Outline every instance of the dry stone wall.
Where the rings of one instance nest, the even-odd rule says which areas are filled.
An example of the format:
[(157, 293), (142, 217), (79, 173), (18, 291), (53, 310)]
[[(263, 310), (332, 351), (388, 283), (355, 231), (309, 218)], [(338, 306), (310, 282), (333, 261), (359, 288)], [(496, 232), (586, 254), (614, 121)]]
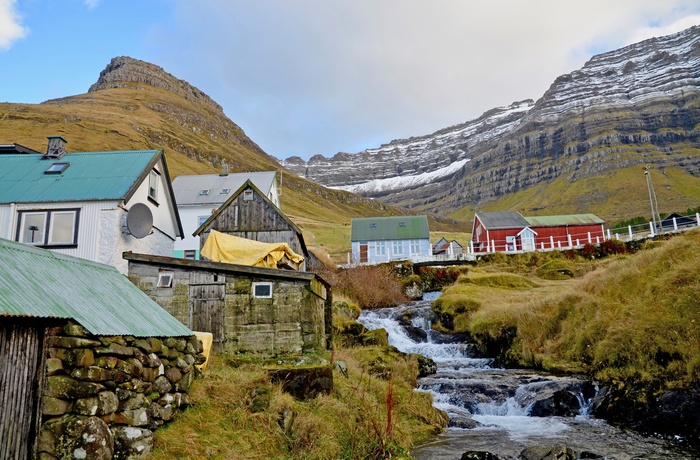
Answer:
[(110, 459), (143, 459), (152, 451), (153, 431), (175, 417), (177, 412), (190, 404), (188, 393), (197, 372), (196, 365), (204, 362), (202, 343), (197, 337), (175, 338), (138, 338), (131, 336), (96, 337), (77, 324), (72, 322), (65, 326), (51, 329), (47, 335), (48, 355), (46, 365), (46, 380), (41, 407), (42, 419), (38, 447), (38, 458), (42, 460), (69, 458)]

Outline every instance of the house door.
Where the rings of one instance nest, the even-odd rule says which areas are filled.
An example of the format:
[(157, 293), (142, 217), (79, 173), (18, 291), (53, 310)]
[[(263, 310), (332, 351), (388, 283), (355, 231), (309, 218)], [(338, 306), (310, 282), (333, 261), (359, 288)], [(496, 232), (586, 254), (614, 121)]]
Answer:
[(189, 326), (193, 331), (208, 332), (212, 333), (214, 350), (219, 350), (225, 338), (225, 275), (216, 275), (196, 273), (192, 273), (190, 278), (194, 277), (197, 282), (190, 282), (190, 305)]
[(520, 233), (522, 247), (522, 251), (528, 252), (529, 251), (535, 251), (535, 233), (531, 230), (527, 228)]
[(359, 263), (367, 263), (368, 261), (368, 245), (365, 241), (365, 243), (360, 243), (359, 246), (359, 250), (360, 254)]

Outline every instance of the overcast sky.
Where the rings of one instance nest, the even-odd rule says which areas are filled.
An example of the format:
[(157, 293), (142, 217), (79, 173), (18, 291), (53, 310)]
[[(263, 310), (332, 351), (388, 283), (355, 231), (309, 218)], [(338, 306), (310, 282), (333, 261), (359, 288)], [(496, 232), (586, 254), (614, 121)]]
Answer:
[(112, 58), (124, 55), (151, 62), (204, 91), (223, 107), (226, 114), (268, 153), (281, 159), (296, 155), (306, 158), (319, 153), (329, 157), (340, 151), (353, 153), (398, 139), (422, 135), (475, 118), (489, 109), (525, 99), (538, 99), (558, 76), (578, 69), (594, 54), (609, 51), (644, 39), (676, 32), (700, 23), (700, 0), (166, 0), (0, 0), (0, 101), (32, 103), (86, 92)]

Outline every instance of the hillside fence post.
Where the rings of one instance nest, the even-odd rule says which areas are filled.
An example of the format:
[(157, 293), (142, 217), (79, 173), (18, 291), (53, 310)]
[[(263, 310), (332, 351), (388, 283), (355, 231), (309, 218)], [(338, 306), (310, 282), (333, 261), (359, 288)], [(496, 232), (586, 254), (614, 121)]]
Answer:
[(607, 229), (607, 239), (609, 240), (613, 239), (611, 237), (611, 230), (609, 229)]
[(633, 234), (631, 225), (629, 225), (628, 228), (629, 236), (629, 240), (632, 240), (633, 238)]
[(572, 240), (572, 238), (570, 234), (568, 236), (567, 234), (568, 244), (568, 245), (570, 248), (573, 247)]
[(589, 244), (593, 242), (592, 241), (591, 232), (587, 232), (588, 240), (588, 242)]
[(550, 235), (550, 243), (551, 249), (554, 249), (555, 245), (554, 247), (554, 239), (553, 235)]
[(653, 222), (649, 222), (650, 231), (651, 233), (651, 237), (654, 237), (655, 235), (655, 230)]
[(700, 226), (700, 213), (696, 213), (696, 217), (697, 225)]
[(678, 227), (676, 217), (673, 217), (673, 223), (674, 231), (678, 230)]

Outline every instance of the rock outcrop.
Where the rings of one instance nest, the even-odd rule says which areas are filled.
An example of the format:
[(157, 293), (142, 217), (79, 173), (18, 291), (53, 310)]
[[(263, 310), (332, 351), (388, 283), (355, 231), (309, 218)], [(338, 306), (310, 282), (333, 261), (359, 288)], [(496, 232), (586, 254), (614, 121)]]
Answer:
[(341, 153), (329, 159), (317, 155), (306, 162), (291, 157), (284, 162), (285, 167), (303, 176), (327, 186), (336, 187), (419, 210), (448, 214), (469, 205), (476, 207), (506, 195), (563, 178), (569, 182), (602, 175), (624, 168), (647, 164), (659, 169), (677, 167), (694, 176), (700, 176), (700, 131), (697, 127), (700, 123), (700, 25), (672, 35), (651, 39), (593, 57), (580, 69), (558, 78), (537, 102), (525, 101), (487, 112), (476, 120), (439, 131), (430, 135), (403, 140), (355, 154)]
[(160, 67), (150, 63), (124, 56), (113, 58), (105, 69), (101, 71), (97, 82), (90, 86), (88, 93), (109, 88), (129, 87), (133, 83), (142, 83), (172, 92), (188, 100), (208, 106), (212, 110), (223, 113), (222, 107), (203, 92), (185, 81), (179, 79), (168, 73)]

